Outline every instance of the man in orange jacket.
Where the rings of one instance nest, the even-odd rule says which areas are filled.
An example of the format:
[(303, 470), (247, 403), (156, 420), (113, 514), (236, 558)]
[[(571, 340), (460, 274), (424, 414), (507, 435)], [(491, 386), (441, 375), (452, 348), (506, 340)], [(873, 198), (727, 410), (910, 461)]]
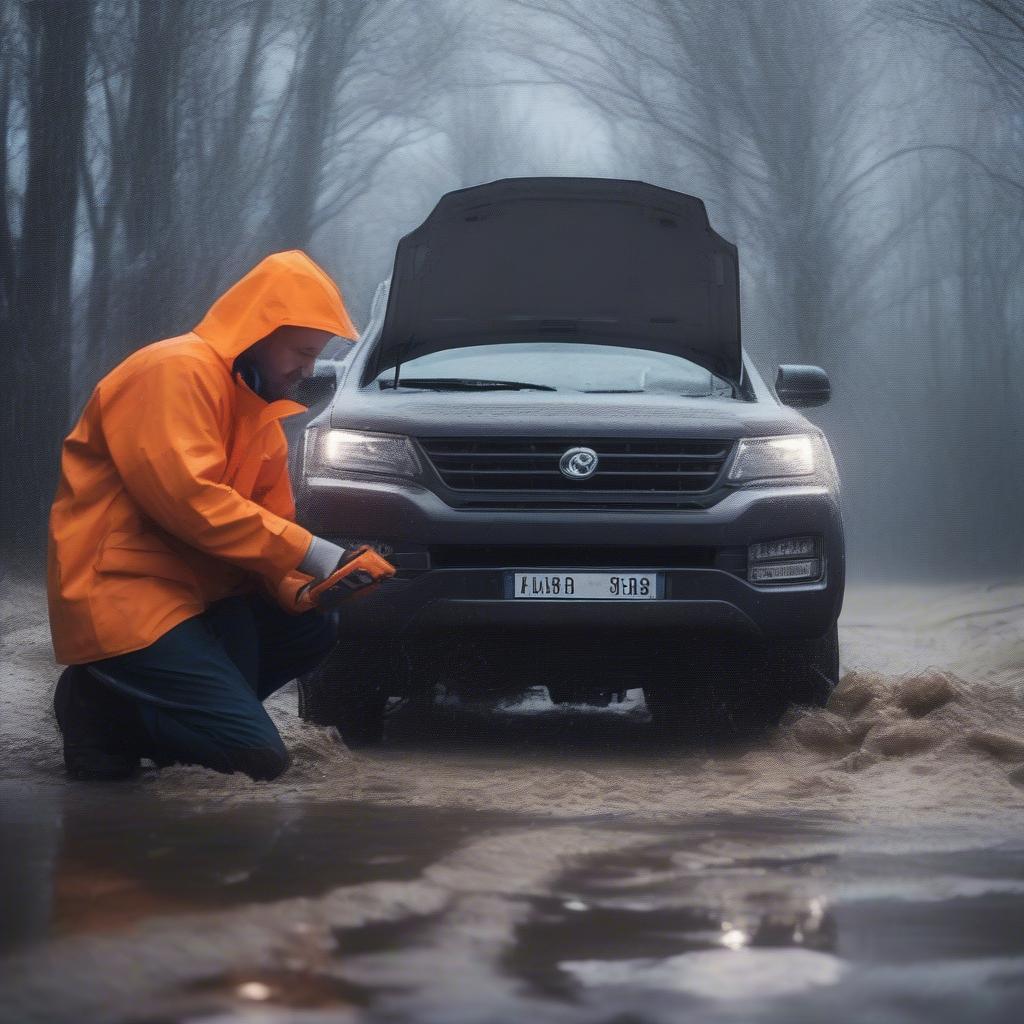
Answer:
[(184, 761), (265, 780), (282, 773), (289, 764), (288, 752), (261, 702), (280, 686), (318, 664), (336, 642), (333, 621), (309, 595), (312, 586), (332, 576), (345, 550), (297, 525), (281, 418), (307, 410), (287, 397), (292, 386), (308, 374), (330, 336), (358, 338), (336, 283), (301, 250), (270, 254), (221, 296), (193, 331), (139, 348), (99, 381), (62, 449), (60, 480), (50, 514), (48, 544), (48, 607), (55, 661), (69, 666), (60, 677), (53, 700), (68, 772), (78, 778), (116, 778), (134, 774), (143, 756), (163, 765)]

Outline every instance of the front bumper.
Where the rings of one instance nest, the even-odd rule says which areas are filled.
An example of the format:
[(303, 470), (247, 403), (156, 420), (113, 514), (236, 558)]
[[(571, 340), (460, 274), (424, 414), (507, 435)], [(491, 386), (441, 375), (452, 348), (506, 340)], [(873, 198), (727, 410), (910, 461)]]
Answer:
[[(340, 635), (412, 641), (458, 630), (532, 631), (539, 629), (610, 627), (634, 632), (723, 633), (779, 638), (818, 637), (828, 631), (840, 615), (846, 579), (842, 515), (834, 495), (826, 487), (798, 485), (737, 489), (708, 509), (689, 511), (507, 511), (455, 509), (414, 481), (350, 477), (344, 480), (310, 478), (297, 493), (300, 521), (313, 532), (338, 542), (366, 541), (393, 547), (386, 555), (399, 571), (375, 590), (342, 606), (337, 613)], [(626, 571), (640, 569), (665, 573), (664, 598), (651, 601), (524, 600), (504, 597), (507, 574), (513, 571)], [(819, 582), (755, 587), (746, 581), (745, 549), (753, 542), (809, 534), (821, 536), (824, 571)], [(671, 555), (676, 551), (692, 553), (692, 564)], [(566, 561), (566, 551), (581, 552), (580, 562)]]

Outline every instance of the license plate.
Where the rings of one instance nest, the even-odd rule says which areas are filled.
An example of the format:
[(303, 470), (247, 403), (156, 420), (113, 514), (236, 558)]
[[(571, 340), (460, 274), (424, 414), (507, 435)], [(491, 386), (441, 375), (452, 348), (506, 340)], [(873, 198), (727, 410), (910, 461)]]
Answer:
[(509, 574), (513, 598), (608, 600), (653, 600), (661, 596), (659, 573), (603, 573), (591, 572), (545, 573), (517, 572)]

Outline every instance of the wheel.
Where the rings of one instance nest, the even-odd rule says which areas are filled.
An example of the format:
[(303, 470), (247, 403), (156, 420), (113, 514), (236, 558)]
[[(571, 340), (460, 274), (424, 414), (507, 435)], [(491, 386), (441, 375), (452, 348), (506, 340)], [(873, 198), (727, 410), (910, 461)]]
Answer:
[(742, 731), (741, 724), (753, 693), (755, 659), (733, 641), (708, 639), (697, 640), (675, 651), (652, 670), (652, 677), (644, 686), (645, 699), (652, 719), (652, 727), (660, 739), (688, 743), (715, 742), (738, 735)]
[(834, 625), (824, 636), (815, 639), (743, 643), (734, 639), (700, 641), (675, 653), (671, 663), (656, 671), (656, 678), (643, 688), (655, 731), (664, 738), (684, 740), (720, 740), (748, 737), (776, 724), (791, 703), (823, 707), (839, 678), (838, 628)]
[(768, 681), (780, 686), (789, 703), (808, 706), (824, 707), (839, 679), (839, 650), (837, 625), (833, 624), (830, 630), (822, 637), (810, 640), (776, 642), (769, 654), (767, 668), (771, 676)]
[(299, 714), (301, 718), (320, 724), (335, 726), (347, 746), (352, 749), (377, 745), (382, 741), (384, 733), (384, 716), (390, 694), (405, 692), (406, 685), (404, 677), (405, 661), (401, 647), (393, 643), (368, 644), (343, 639), (316, 668), (298, 678)]

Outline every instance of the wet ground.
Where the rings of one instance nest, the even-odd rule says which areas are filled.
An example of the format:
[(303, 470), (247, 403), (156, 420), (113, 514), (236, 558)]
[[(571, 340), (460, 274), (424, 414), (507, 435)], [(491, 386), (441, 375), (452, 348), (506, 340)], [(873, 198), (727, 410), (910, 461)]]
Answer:
[(543, 689), (542, 666), (526, 698), (496, 709), (441, 702), (430, 715), (396, 710), (383, 749), (353, 754), (329, 731), (297, 720), (292, 686), (274, 698), (271, 709), (296, 759), (291, 771), (273, 784), (191, 768), (151, 769), (129, 784), (72, 783), (61, 776), (59, 738), (46, 712), (56, 675), (38, 591), (6, 584), (0, 640), (0, 1021), (157, 1022), (186, 1021), (729, 1021), (1017, 1021), (1024, 992), (1024, 585), (853, 588), (840, 623), (844, 678), (828, 709), (789, 716), (778, 729), (753, 744), (666, 749), (651, 737), (641, 692), (609, 710), (552, 707)]

